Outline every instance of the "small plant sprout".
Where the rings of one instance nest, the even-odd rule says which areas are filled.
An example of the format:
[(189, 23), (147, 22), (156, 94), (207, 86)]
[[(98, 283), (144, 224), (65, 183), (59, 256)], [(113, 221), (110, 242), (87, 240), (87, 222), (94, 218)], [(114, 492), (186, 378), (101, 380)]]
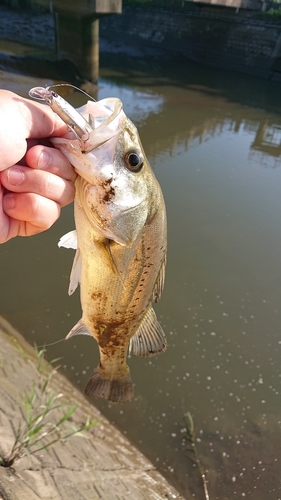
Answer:
[(97, 420), (91, 422), (88, 416), (86, 423), (78, 428), (71, 422), (72, 417), (78, 405), (73, 405), (61, 402), (63, 394), (57, 393), (50, 387), (50, 383), (53, 377), (57, 372), (57, 368), (51, 366), (59, 360), (55, 359), (50, 362), (44, 360), (45, 349), (38, 350), (35, 346), (36, 362), (36, 367), (37, 383), (32, 385), (31, 389), (24, 392), (23, 401), (19, 403), (23, 410), (22, 412), (23, 416), (16, 429), (15, 434), (15, 439), (11, 451), (5, 456), (0, 457), (0, 466), (11, 467), (16, 460), (26, 455), (32, 455), (41, 450), (45, 450), (60, 441), (65, 441), (73, 437), (88, 437), (82, 432), (87, 431), (97, 424)]
[(191, 447), (187, 450), (192, 453), (194, 457), (190, 457), (196, 464), (199, 470), (202, 479), (205, 497), (206, 500), (210, 500), (207, 486), (207, 482), (205, 472), (200, 460), (198, 452), (195, 441), (196, 438), (195, 433), (194, 422), (191, 414), (192, 413), (188, 412), (184, 414), (185, 434), (186, 439)]

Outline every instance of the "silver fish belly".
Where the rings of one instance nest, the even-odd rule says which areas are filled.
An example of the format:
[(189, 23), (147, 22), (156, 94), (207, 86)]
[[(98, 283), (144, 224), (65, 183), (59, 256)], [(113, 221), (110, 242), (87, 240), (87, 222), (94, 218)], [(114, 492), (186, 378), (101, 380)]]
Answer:
[(126, 360), (129, 347), (135, 356), (151, 356), (166, 350), (166, 337), (151, 305), (160, 299), (164, 284), (167, 244), (166, 213), (162, 191), (151, 169), (144, 152), (136, 128), (124, 113), (120, 99), (106, 99), (88, 104), (78, 110), (91, 126), (88, 139), (53, 138), (54, 145), (62, 151), (74, 166), (78, 175), (76, 182), (76, 196), (74, 205), (76, 230), (64, 236), (58, 245), (77, 249), (70, 278), (69, 293), (73, 293), (79, 283), (82, 312), (82, 318), (69, 333), (67, 338), (81, 334), (92, 335), (98, 343), (101, 361), (85, 387), (86, 395), (100, 397), (116, 402), (130, 401), (134, 393), (128, 365)]

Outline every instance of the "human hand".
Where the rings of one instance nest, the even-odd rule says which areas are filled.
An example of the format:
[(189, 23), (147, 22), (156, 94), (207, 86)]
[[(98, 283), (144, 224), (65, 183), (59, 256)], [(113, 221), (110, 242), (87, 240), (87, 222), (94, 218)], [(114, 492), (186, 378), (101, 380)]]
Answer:
[(65, 135), (68, 131), (66, 126), (49, 107), (20, 97), (8, 91), (0, 90), (0, 149), (1, 153), (0, 162), (0, 243), (3, 243), (16, 236), (28, 236), (47, 230), (58, 218), (62, 207), (73, 201), (75, 189), (73, 184), (76, 177), (76, 173), (71, 165), (61, 152), (51, 147), (46, 138)]

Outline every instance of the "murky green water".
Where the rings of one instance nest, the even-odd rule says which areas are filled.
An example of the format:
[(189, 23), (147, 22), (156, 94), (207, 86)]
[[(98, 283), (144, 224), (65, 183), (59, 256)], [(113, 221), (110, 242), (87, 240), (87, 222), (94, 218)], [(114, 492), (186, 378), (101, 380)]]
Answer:
[[(135, 387), (135, 400), (130, 404), (119, 406), (96, 400), (95, 404), (146, 454), (186, 497), (205, 498), (201, 477), (186, 443), (183, 416), (188, 411), (194, 419), (196, 447), (208, 481), (210, 499), (252, 498), (256, 500), (281, 499), (280, 467), (281, 455), (280, 423), (281, 343), (280, 325), (281, 303), (281, 122), (280, 89), (262, 81), (216, 70), (203, 70), (191, 64), (167, 69), (165, 75), (157, 66), (152, 69), (117, 66), (116, 57), (111, 66), (103, 64), (97, 97), (115, 96), (123, 99), (125, 111), (138, 127), (147, 154), (163, 189), (167, 207), (169, 230), (169, 248), (166, 285), (162, 299), (155, 309), (170, 341), (166, 354), (147, 360), (131, 358), (129, 363)], [(54, 227), (45, 234), (28, 239), (18, 239), (1, 246), (1, 313), (33, 343), (41, 344), (61, 340), (80, 317), (79, 293), (68, 298), (67, 290), (73, 252), (57, 248), (58, 237), (73, 228), (73, 207), (67, 207)], [(98, 361), (97, 345), (91, 338), (75, 338), (48, 348), (48, 357), (62, 356), (64, 373), (82, 389)], [(26, 93), (26, 83), (23, 91), (19, 77), (18, 92)]]

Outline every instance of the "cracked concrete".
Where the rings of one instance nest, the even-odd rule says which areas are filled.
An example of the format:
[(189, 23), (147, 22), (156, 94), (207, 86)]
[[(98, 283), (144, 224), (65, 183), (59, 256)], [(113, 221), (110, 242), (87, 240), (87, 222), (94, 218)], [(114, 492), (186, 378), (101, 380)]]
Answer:
[[(127, 439), (109, 423), (95, 407), (61, 374), (57, 374), (52, 381), (52, 388), (58, 393), (64, 393), (63, 402), (79, 405), (73, 416), (73, 423), (78, 427), (86, 421), (88, 415), (99, 423), (87, 432), (88, 439), (76, 437), (66, 442), (59, 442), (46, 450), (38, 452), (31, 456), (26, 456), (16, 461), (12, 468), (0, 467), (0, 500), (124, 500), (128, 499), (141, 500), (169, 500), (182, 498), (179, 494), (141, 453), (131, 445)], [(13, 443), (18, 422), (22, 418), (18, 402), (22, 401), (24, 391), (29, 390), (36, 381), (37, 375), (34, 363), (34, 351), (14, 328), (0, 316), (0, 352), (1, 356), (0, 373), (0, 455), (8, 453)]]

